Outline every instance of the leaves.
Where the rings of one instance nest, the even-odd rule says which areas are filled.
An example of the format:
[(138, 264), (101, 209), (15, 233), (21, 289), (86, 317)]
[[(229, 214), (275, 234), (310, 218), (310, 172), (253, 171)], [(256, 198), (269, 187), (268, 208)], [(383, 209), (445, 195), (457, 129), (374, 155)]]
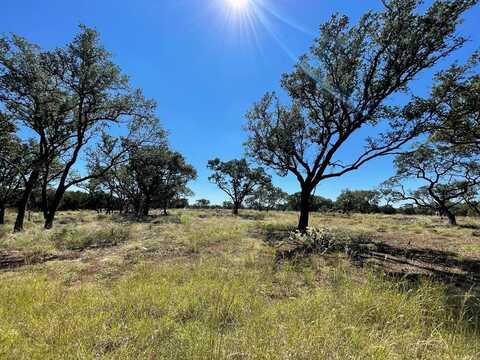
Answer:
[(237, 209), (240, 207), (247, 196), (252, 194), (255, 189), (260, 186), (268, 183), (272, 180), (265, 172), (263, 168), (251, 168), (245, 159), (234, 160), (223, 162), (219, 158), (208, 161), (208, 167), (213, 173), (209, 178), (210, 181), (214, 183), (231, 198), (234, 204), (234, 208)]
[[(393, 0), (384, 2), (386, 10), (379, 12), (368, 12), (355, 25), (351, 25), (347, 16), (335, 15), (320, 28), (320, 36), (313, 44), (308, 55), (304, 55), (291, 73), (283, 75), (281, 83), (290, 99), (289, 105), (282, 105), (274, 93), (266, 94), (247, 114), (247, 130), (250, 136), (246, 144), (249, 156), (283, 175), (293, 172), (302, 187), (311, 190), (323, 179), (339, 176), (357, 169), (374, 158), (391, 154), (402, 148), (409, 141), (427, 130), (426, 119), (412, 115), (412, 107), (404, 108), (387, 106), (387, 101), (396, 93), (406, 90), (409, 82), (422, 71), (431, 67), (441, 59), (457, 49), (466, 41), (454, 33), (463, 12), (477, 2), (463, 0), (437, 1), (422, 14), (418, 10), (421, 2), (417, 0)], [(363, 128), (373, 126), (386, 130), (378, 131), (370, 127), (372, 135), (365, 139), (364, 151), (352, 154), (350, 160), (339, 161), (339, 154), (347, 142)]]

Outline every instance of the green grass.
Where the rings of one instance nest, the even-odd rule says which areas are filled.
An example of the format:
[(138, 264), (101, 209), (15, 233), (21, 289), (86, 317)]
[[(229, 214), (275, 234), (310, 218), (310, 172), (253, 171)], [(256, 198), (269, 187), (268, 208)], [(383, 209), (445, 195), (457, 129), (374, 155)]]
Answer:
[(305, 273), (295, 271), (288, 267), (273, 271), (263, 267), (248, 267), (210, 259), (202, 264), (142, 265), (114, 284), (87, 283), (71, 288), (40, 274), (31, 273), (4, 278), (0, 303), (0, 358), (32, 359), (55, 358), (90, 358), (102, 356), (110, 358), (208, 359), (212, 358), (273, 359), (347, 359), (407, 359), (476, 358), (480, 353), (477, 324), (466, 321), (453, 313), (447, 304), (445, 290), (440, 286), (426, 283), (415, 289), (405, 290), (401, 285), (367, 274), (365, 281), (358, 282), (346, 271), (339, 268), (328, 269), (327, 278), (320, 287), (312, 287)]
[[(0, 359), (371, 359), (476, 359), (480, 357), (479, 298), (472, 292), (462, 292), (445, 285), (428, 281), (413, 283), (388, 278), (370, 270), (353, 267), (344, 255), (312, 256), (301, 261), (275, 262), (275, 251), (263, 241), (266, 230), (287, 230), (295, 220), (295, 214), (291, 213), (235, 218), (226, 213), (188, 211), (173, 214), (179, 221), (162, 220), (136, 224), (114, 222), (112, 217), (99, 219), (92, 213), (77, 214), (82, 221), (65, 221), (52, 231), (45, 233), (33, 225), (24, 235), (6, 235), (3, 240), (4, 249), (23, 249), (34, 244), (38, 235), (45, 234), (40, 243), (59, 252), (69, 249), (83, 250), (82, 260), (52, 262), (0, 273)], [(343, 231), (364, 232), (369, 229), (374, 233), (389, 236), (397, 232), (391, 227), (406, 226), (408, 235), (415, 239), (419, 221), (428, 224), (435, 220), (421, 219), (401, 226), (395, 217), (362, 217), (353, 214), (355, 224), (350, 217), (322, 216), (315, 214), (312, 220)], [(458, 229), (458, 234), (465, 237), (466, 229)], [(430, 229), (424, 226), (423, 231), (433, 237)], [(111, 246), (96, 250), (96, 244)], [(75, 212), (65, 216), (75, 217)]]

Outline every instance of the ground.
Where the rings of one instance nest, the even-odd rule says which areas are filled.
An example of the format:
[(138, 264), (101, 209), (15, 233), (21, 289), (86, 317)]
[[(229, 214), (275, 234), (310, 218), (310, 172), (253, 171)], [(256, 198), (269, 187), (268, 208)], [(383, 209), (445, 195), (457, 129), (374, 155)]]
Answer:
[(342, 245), (333, 247), (320, 254), (301, 252), (282, 241), (295, 226), (298, 214), (291, 212), (267, 212), (244, 211), (237, 217), (221, 210), (173, 210), (167, 218), (156, 214), (139, 223), (124, 217), (93, 212), (65, 212), (60, 214), (53, 230), (43, 232), (41, 215), (33, 213), (24, 234), (10, 234), (13, 213), (8, 216), (9, 224), (0, 228), (0, 359), (89, 359), (93, 358), (138, 359), (478, 359), (480, 355), (480, 220), (459, 218), (460, 227), (449, 227), (441, 218), (424, 216), (312, 214), (312, 226), (330, 228)]

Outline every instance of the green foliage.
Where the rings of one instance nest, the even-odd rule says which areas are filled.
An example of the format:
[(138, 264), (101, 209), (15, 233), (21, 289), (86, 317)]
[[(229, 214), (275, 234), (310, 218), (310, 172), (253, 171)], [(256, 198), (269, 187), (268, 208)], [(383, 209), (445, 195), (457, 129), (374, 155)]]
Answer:
[(379, 212), (379, 193), (375, 191), (371, 190), (352, 190), (346, 189), (341, 192), (336, 201), (336, 205), (338, 209), (345, 213), (355, 212), (360, 213), (368, 213)]
[[(391, 200), (412, 202), (419, 207), (437, 211), (443, 215), (447, 215), (451, 224), (456, 225), (455, 216), (453, 212), (455, 207), (473, 193), (480, 182), (480, 164), (475, 153), (467, 154), (455, 151), (452, 147), (438, 142), (430, 141), (415, 147), (412, 151), (398, 155), (395, 160), (396, 175), (384, 183), (382, 192)], [(421, 182), (421, 186), (413, 190), (405, 190), (402, 182), (409, 179)]]
[(260, 210), (274, 210), (285, 209), (287, 204), (288, 194), (284, 192), (281, 188), (276, 187), (270, 182), (261, 185), (256, 189), (252, 193), (246, 200), (248, 207), (253, 209)]
[[(340, 176), (355, 170), (375, 158), (394, 153), (409, 141), (428, 130), (428, 120), (411, 115), (410, 107), (402, 108), (388, 105), (393, 95), (408, 89), (409, 84), (416, 76), (459, 48), (465, 43), (465, 39), (455, 33), (463, 13), (475, 4), (477, 0), (436, 0), (429, 8), (420, 10), (422, 0), (392, 0), (383, 2), (385, 8), (378, 12), (369, 11), (353, 25), (347, 16), (335, 15), (320, 27), (320, 34), (312, 46), (309, 53), (301, 58), (292, 72), (283, 75), (281, 84), (291, 101), (283, 105), (276, 93), (268, 93), (248, 111), (246, 128), (249, 136), (246, 144), (249, 156), (284, 176), (290, 173), (297, 178), (304, 197), (298, 227), (303, 230), (308, 226), (309, 196), (322, 180)], [(369, 136), (358, 139), (366, 144), (360, 151), (351, 153), (346, 160), (342, 148), (363, 129), (370, 127)]]
[[(311, 195), (309, 204), (310, 206), (310, 210), (313, 211), (327, 212), (335, 209), (334, 201), (330, 199), (315, 195)], [(288, 196), (288, 209), (290, 210), (299, 211), (301, 208), (301, 193), (296, 193)]]
[(234, 213), (238, 213), (238, 210), (242, 205), (246, 197), (252, 194), (256, 188), (271, 182), (271, 178), (265, 172), (263, 168), (251, 168), (245, 159), (235, 160), (224, 162), (217, 158), (208, 162), (208, 167), (213, 173), (208, 179), (215, 184), (230, 197), (233, 203), (233, 209)]
[(330, 229), (326, 228), (316, 228), (310, 227), (304, 232), (297, 230), (291, 233), (286, 241), (287, 243), (292, 244), (299, 246), (303, 249), (308, 252), (312, 252), (323, 253), (331, 249), (340, 241), (345, 239), (339, 239), (337, 235), (333, 233)]
[(166, 210), (168, 206), (172, 203), (174, 199), (191, 194), (191, 190), (187, 186), (188, 182), (195, 179), (197, 175), (196, 171), (191, 165), (187, 164), (185, 159), (180, 153), (171, 151), (166, 145), (158, 145), (156, 146), (144, 146), (137, 149), (130, 155), (130, 161), (128, 166), (128, 170), (133, 172), (134, 176), (142, 197), (142, 215), (148, 215), (149, 209), (154, 201), (160, 204), (162, 208)]
[(480, 52), (476, 51), (465, 65), (460, 65), (456, 64), (436, 75), (436, 82), (428, 99), (419, 99), (417, 106), (420, 112), (419, 116), (431, 116), (434, 126), (434, 132), (433, 137), (438, 141), (443, 141), (451, 144), (457, 147), (457, 150), (466, 151), (478, 151), (480, 145), (479, 141), (480, 137), (480, 109), (478, 106), (480, 99), (480, 76), (478, 72), (478, 66), (480, 62)]
[(207, 208), (210, 206), (210, 201), (207, 199), (200, 199), (196, 201), (196, 202), (193, 206), (194, 208), (198, 208), (202, 209)]

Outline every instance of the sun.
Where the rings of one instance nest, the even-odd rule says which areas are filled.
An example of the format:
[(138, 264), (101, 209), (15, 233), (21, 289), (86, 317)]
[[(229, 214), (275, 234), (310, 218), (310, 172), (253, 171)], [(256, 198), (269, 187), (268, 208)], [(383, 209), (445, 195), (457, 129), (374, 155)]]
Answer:
[(233, 10), (237, 12), (241, 12), (246, 10), (248, 7), (250, 0), (225, 0), (228, 6)]

